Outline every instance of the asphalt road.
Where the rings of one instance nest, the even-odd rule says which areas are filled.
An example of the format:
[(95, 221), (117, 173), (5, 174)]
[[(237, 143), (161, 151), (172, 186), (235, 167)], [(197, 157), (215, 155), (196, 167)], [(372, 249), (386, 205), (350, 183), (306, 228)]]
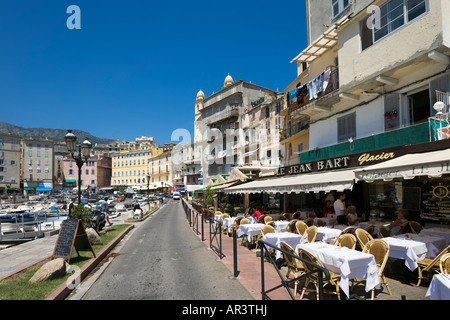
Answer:
[(88, 300), (232, 300), (253, 300), (251, 294), (241, 285), (239, 281), (230, 279), (231, 273), (208, 247), (205, 243), (202, 243), (189, 227), (180, 201), (171, 200), (154, 215), (134, 228), (104, 266), (90, 280), (91, 284), (84, 286), (83, 296), (78, 292), (79, 299)]

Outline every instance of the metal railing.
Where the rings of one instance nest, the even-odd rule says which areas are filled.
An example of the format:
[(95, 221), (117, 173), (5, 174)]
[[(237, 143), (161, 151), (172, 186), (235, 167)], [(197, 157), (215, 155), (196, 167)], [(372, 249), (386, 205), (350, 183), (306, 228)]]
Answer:
[(25, 218), (23, 214), (16, 214), (15, 222), (4, 222), (0, 221), (0, 241), (10, 240), (15, 239), (21, 239), (41, 237), (44, 233), (53, 231), (58, 229), (55, 224), (56, 221), (61, 221), (61, 217), (65, 216), (56, 216), (57, 220), (48, 220), (54, 216), (49, 217), (45, 214), (43, 218), (39, 217), (36, 213), (33, 220), (25, 221)]
[(221, 221), (215, 221), (211, 219), (209, 220), (210, 224), (210, 231), (209, 229), (210, 237), (210, 246), (211, 250), (217, 254), (220, 259), (221, 259), (225, 256), (222, 249), (222, 229), (223, 225)]
[[(282, 287), (284, 287), (288, 292), (292, 300), (296, 300), (295, 297), (295, 293), (293, 294), (291, 290), (290, 285), (315, 273), (317, 273), (318, 282), (319, 300), (323, 300), (323, 285), (324, 281), (328, 281), (330, 278), (330, 272), (326, 269), (309, 261), (304, 260), (298, 256), (274, 246), (262, 240), (259, 240), (258, 243), (261, 250), (261, 292), (263, 300), (271, 300), (268, 294), (273, 291)], [(302, 274), (299, 276), (291, 280), (286, 280), (281, 273), (280, 269), (277, 264), (273, 257), (269, 252), (269, 248), (273, 250), (279, 251), (294, 258), (310, 265), (314, 268), (314, 271)], [(281, 284), (267, 290), (265, 288), (265, 284), (264, 267), (265, 257), (273, 265), (277, 273), (281, 280)]]

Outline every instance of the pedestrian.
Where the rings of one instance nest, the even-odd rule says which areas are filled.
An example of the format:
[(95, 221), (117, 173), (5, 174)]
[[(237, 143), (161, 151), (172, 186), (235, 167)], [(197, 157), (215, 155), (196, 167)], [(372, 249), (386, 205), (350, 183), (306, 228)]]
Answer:
[(347, 223), (346, 212), (345, 205), (344, 201), (346, 197), (346, 194), (344, 193), (340, 193), (338, 198), (335, 201), (333, 207), (334, 205), (334, 210), (337, 217), (337, 220), (338, 224), (346, 225)]
[(72, 215), (74, 205), (75, 199), (73, 198), (72, 197), (69, 205), (69, 209), (68, 213), (69, 219), (72, 219), (73, 218)]
[(109, 217), (109, 210), (108, 197), (105, 197), (104, 201), (102, 205), (102, 211), (105, 212), (106, 219), (109, 224), (109, 226), (111, 226), (114, 224), (110, 222)]

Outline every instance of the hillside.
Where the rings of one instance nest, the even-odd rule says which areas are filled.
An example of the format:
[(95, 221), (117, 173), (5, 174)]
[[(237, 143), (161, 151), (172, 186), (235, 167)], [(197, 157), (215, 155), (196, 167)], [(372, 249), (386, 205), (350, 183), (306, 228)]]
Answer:
[[(36, 128), (25, 128), (0, 121), (0, 133), (10, 133), (18, 135), (22, 137), (47, 138), (58, 142), (60, 141), (64, 141), (64, 137), (67, 133), (67, 129)], [(104, 144), (108, 144), (115, 140), (114, 139), (100, 138), (94, 136), (87, 132), (81, 130), (77, 130), (73, 129), (72, 131), (78, 138), (79, 142), (87, 137), (94, 146), (97, 143)]]

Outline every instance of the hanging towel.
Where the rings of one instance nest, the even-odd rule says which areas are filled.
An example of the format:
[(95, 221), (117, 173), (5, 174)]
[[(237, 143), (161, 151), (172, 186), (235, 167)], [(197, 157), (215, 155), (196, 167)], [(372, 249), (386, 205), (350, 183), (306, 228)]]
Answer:
[(325, 92), (328, 86), (330, 78), (331, 71), (332, 70), (328, 69), (324, 72), (323, 85), (323, 91)]
[(294, 101), (292, 100), (296, 99), (297, 95), (297, 92), (298, 88), (294, 88), (296, 89), (289, 91), (289, 96), (291, 101)]

